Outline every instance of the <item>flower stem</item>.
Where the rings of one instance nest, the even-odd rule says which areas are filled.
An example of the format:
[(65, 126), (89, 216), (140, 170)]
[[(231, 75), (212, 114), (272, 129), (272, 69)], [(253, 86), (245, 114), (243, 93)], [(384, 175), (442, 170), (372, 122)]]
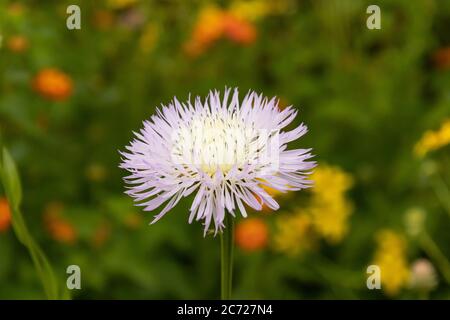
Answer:
[(224, 219), (225, 227), (220, 236), (221, 236), (221, 300), (227, 300), (231, 299), (232, 281), (233, 257), (234, 235), (234, 222), (232, 217), (228, 213)]
[(450, 263), (442, 252), (438, 246), (434, 241), (425, 231), (420, 240), (421, 240), (422, 249), (426, 252), (435, 263), (438, 268), (441, 272), (448, 284), (450, 284)]

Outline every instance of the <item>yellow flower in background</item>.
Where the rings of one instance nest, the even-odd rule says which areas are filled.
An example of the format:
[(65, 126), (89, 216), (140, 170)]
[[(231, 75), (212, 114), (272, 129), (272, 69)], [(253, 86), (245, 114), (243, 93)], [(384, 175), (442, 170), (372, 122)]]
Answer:
[(353, 204), (347, 198), (345, 193), (353, 184), (353, 180), (352, 176), (336, 166), (320, 165), (311, 176), (311, 180), (314, 181), (314, 187), (310, 189), (311, 193), (310, 199), (303, 205), (302, 210), (296, 212), (291, 216), (283, 216), (277, 223), (278, 228), (274, 238), (275, 246), (278, 250), (291, 254), (296, 254), (314, 246), (316, 237), (320, 236), (330, 243), (335, 244), (342, 240), (348, 230), (348, 219), (353, 210)]
[(332, 201), (324, 203), (314, 203), (309, 209), (316, 232), (329, 242), (334, 244), (340, 242), (347, 233), (348, 231), (348, 219), (353, 209), (353, 207), (351, 203), (345, 199), (344, 195), (336, 195), (335, 199)]
[(250, 0), (248, 1), (235, 1), (231, 4), (230, 8), (230, 12), (232, 12), (235, 16), (253, 21), (255, 21), (269, 14), (271, 7), (271, 2), (264, 0)]
[(92, 163), (87, 166), (86, 171), (85, 173), (88, 180), (94, 182), (100, 182), (104, 180), (107, 174), (106, 169), (102, 164), (98, 163)]
[(353, 179), (351, 175), (345, 172), (337, 166), (325, 165), (319, 165), (311, 176), (311, 178), (314, 182), (314, 187), (310, 189), (314, 196), (323, 199), (328, 200), (332, 200), (335, 198), (335, 194), (342, 194), (352, 187), (353, 183)]
[(283, 14), (289, 11), (292, 6), (292, 1), (288, 0), (280, 0), (276, 1), (266, 0), (237, 0), (233, 1), (229, 8), (230, 12), (234, 15), (238, 17), (252, 21), (256, 21), (269, 15)]
[(397, 233), (391, 230), (381, 230), (376, 234), (377, 247), (374, 258), (374, 264), (380, 266), (382, 287), (387, 294), (392, 296), (397, 294), (402, 288), (409, 284), (410, 274), (406, 254), (406, 243), (403, 237)]
[(159, 36), (159, 28), (157, 24), (153, 23), (148, 23), (144, 28), (144, 29), (140, 37), (139, 42), (140, 49), (145, 53), (150, 53), (154, 48), (158, 40)]
[(132, 6), (138, 2), (137, 0), (108, 0), (107, 3), (110, 8), (115, 9), (123, 9)]
[(345, 193), (353, 184), (352, 176), (335, 166), (321, 165), (316, 169), (311, 178), (314, 182), (314, 188), (311, 188), (312, 196), (309, 207), (309, 211), (311, 214), (314, 227), (318, 234), (319, 234), (329, 242), (334, 243), (340, 242), (347, 232), (348, 228), (348, 219), (353, 210), (353, 205), (346, 197)]
[(450, 144), (450, 119), (446, 119), (438, 130), (434, 131), (430, 130), (426, 131), (421, 138), (414, 147), (414, 152), (417, 157), (423, 157), (430, 152), (434, 151), (443, 147)]
[(315, 240), (312, 228), (312, 222), (310, 216), (305, 212), (301, 210), (291, 215), (285, 215), (277, 219), (277, 230), (274, 237), (274, 244), (275, 250), (294, 256), (311, 249), (315, 246)]

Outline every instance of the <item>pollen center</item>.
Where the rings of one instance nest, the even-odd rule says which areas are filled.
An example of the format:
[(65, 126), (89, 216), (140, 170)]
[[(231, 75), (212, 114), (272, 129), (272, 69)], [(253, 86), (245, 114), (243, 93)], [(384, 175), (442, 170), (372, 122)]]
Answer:
[(252, 143), (257, 137), (257, 132), (252, 125), (248, 125), (235, 114), (225, 114), (215, 116), (209, 115), (196, 117), (176, 131), (173, 138), (173, 158), (178, 164), (187, 165), (193, 165), (198, 169), (212, 176), (219, 170), (225, 174), (234, 166), (241, 168), (246, 163), (250, 161), (256, 155), (252, 151)]

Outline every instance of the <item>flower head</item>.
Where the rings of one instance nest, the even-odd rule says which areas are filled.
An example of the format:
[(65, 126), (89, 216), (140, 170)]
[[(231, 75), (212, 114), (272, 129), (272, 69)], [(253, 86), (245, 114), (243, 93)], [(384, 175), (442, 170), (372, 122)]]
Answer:
[(273, 209), (278, 209), (279, 205), (262, 187), (262, 185), (285, 192), (306, 188), (312, 184), (307, 178), (315, 163), (307, 160), (311, 158), (310, 149), (287, 150), (287, 143), (299, 138), (307, 132), (307, 127), (302, 124), (290, 131), (281, 131), (296, 118), (297, 111), (291, 107), (279, 111), (275, 97), (270, 100), (250, 91), (240, 104), (237, 88), (232, 95), (228, 88), (221, 98), (218, 91), (211, 92), (203, 102), (198, 96), (192, 104), (190, 100), (182, 104), (175, 98), (168, 106), (164, 106), (144, 124), (143, 128), (122, 154), (123, 158), (120, 167), (131, 173), (124, 180), (130, 187), (126, 193), (133, 197), (137, 205), (143, 206), (145, 211), (152, 211), (167, 202), (162, 211), (156, 215), (152, 223), (157, 221), (183, 198), (196, 192), (190, 211), (189, 221), (204, 220), (205, 233), (213, 222), (216, 232), (222, 229), (225, 213), (234, 216), (237, 209), (246, 217), (245, 204), (256, 210), (261, 210), (264, 204)]
[(5, 197), (1, 197), (3, 198), (0, 198), (0, 232), (3, 232), (8, 230), (11, 224), (11, 212), (8, 201)]
[(28, 39), (25, 37), (20, 35), (16, 35), (9, 38), (7, 42), (7, 46), (10, 51), (16, 53), (22, 53), (26, 51), (29, 45)]
[(433, 151), (437, 150), (450, 144), (450, 119), (445, 119), (439, 129), (435, 131), (429, 130), (425, 132), (421, 138), (414, 147), (414, 152), (416, 156), (420, 158), (424, 156)]
[(411, 267), (411, 274), (410, 283), (411, 287), (417, 290), (422, 291), (430, 291), (437, 286), (437, 277), (435, 268), (429, 260), (422, 258), (415, 261), (414, 262)]
[(277, 230), (274, 239), (274, 246), (275, 250), (285, 253), (291, 256), (295, 256), (315, 248), (316, 244), (316, 240), (310, 215), (300, 209), (295, 214), (282, 217), (279, 217), (277, 221)]
[(50, 100), (57, 101), (61, 101), (65, 100), (72, 94), (73, 88), (73, 84), (71, 79), (68, 75), (57, 69), (50, 68), (42, 70), (37, 74), (33, 80), (33, 86), (34, 90), (44, 97)]
[(248, 218), (237, 224), (236, 229), (235, 235), (236, 243), (242, 250), (250, 252), (255, 251), (262, 249), (267, 246), (268, 238), (268, 227), (266, 223), (263, 219), (257, 218)]
[(311, 214), (314, 227), (318, 234), (319, 234), (329, 242), (334, 244), (341, 241), (348, 231), (349, 223), (349, 218), (353, 210), (353, 205), (346, 195), (347, 190), (350, 189), (353, 183), (353, 177), (348, 173), (336, 166), (326, 165), (321, 165), (313, 174), (311, 178), (315, 181), (315, 187), (312, 191), (312, 198), (308, 210)]
[(410, 277), (410, 273), (407, 262), (406, 242), (401, 235), (391, 230), (381, 230), (377, 235), (377, 248), (374, 259), (374, 263), (380, 267), (382, 276), (381, 279), (382, 284), (387, 294), (392, 296), (397, 294), (400, 290), (408, 284)]

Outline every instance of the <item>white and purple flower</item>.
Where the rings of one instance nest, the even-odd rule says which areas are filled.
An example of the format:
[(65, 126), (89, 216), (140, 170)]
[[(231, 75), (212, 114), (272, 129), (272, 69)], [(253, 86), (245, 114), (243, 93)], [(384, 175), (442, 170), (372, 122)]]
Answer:
[(156, 215), (152, 223), (156, 222), (183, 198), (195, 192), (195, 196), (190, 209), (189, 224), (194, 220), (204, 220), (205, 234), (213, 221), (216, 232), (223, 228), (225, 215), (230, 214), (234, 217), (237, 208), (244, 217), (248, 216), (244, 204), (256, 210), (261, 210), (264, 204), (275, 210), (279, 208), (278, 204), (265, 190), (262, 185), (284, 192), (310, 187), (312, 182), (307, 178), (315, 164), (309, 149), (287, 150), (287, 143), (299, 138), (307, 132), (307, 127), (302, 124), (290, 131), (281, 131), (296, 118), (297, 111), (290, 106), (280, 111), (276, 98), (269, 99), (250, 91), (240, 104), (237, 88), (231, 95), (231, 89), (226, 89), (222, 98), (218, 91), (211, 91), (204, 102), (198, 96), (194, 102), (189, 101), (182, 103), (175, 98), (168, 106), (163, 106), (148, 121), (144, 121), (144, 126), (122, 154), (123, 158), (120, 167), (129, 171), (130, 175), (124, 178), (130, 189), (125, 192), (133, 197), (138, 206), (143, 206), (145, 211), (152, 211), (167, 202), (161, 212)]

